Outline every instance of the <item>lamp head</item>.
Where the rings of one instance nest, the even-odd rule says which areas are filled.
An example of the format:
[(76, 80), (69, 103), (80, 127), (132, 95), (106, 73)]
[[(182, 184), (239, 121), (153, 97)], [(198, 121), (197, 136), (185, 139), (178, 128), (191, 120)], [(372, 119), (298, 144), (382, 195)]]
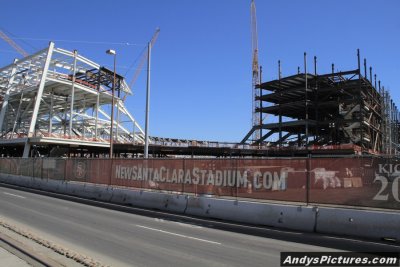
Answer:
[(116, 55), (116, 51), (111, 49), (110, 49), (106, 51), (107, 54), (112, 55)]

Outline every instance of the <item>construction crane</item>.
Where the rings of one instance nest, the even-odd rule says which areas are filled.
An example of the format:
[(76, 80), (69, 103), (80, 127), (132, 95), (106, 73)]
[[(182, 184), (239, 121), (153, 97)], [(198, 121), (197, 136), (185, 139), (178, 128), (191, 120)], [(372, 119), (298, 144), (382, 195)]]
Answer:
[[(143, 50), (139, 63), (137, 68), (129, 85), (129, 88), (132, 88), (133, 84), (135, 83), (141, 72), (143, 68), (143, 66), (147, 59), (148, 55), (147, 50)], [(159, 34), (160, 30), (161, 29), (157, 28), (150, 41), (152, 48), (156, 41)], [(127, 95), (125, 95), (122, 100), (123, 101), (125, 101)]]
[[(256, 109), (261, 107), (259, 97), (260, 95), (259, 90), (256, 89), (256, 86), (259, 82), (259, 74), (258, 51), (258, 40), (257, 25), (256, 12), (256, 8), (254, 0), (251, 0), (251, 26), (252, 48), (252, 127), (261, 126), (262, 123), (260, 113)], [(253, 142), (260, 139), (261, 128), (255, 130), (253, 134)]]
[(17, 44), (8, 36), (2, 31), (0, 29), (0, 37), (16, 50), (19, 53), (24, 57), (26, 57), (30, 55)]

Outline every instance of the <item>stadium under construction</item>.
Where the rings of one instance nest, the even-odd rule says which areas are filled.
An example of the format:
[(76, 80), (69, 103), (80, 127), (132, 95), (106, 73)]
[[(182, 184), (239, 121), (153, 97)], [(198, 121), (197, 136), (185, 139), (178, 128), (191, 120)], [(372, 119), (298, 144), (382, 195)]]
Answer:
[[(37, 156), (54, 157), (109, 157), (110, 144), (113, 144), (113, 157), (143, 157), (145, 133), (123, 103), (126, 97), (132, 92), (122, 76), (82, 56), (76, 51), (68, 51), (57, 47), (51, 42), (48, 47), (34, 54), (15, 61), (11, 64), (0, 69), (1, 110), (0, 115), (0, 154), (4, 157), (33, 157)], [(230, 143), (150, 137), (149, 154), (154, 157), (198, 156), (217, 157), (258, 157), (305, 156), (309, 154), (341, 155), (382, 154), (397, 155), (399, 151), (399, 111), (386, 90), (372, 78), (372, 69), (368, 80), (366, 63), (364, 62), (364, 76), (361, 72), (360, 57), (358, 53), (358, 69), (336, 73), (332, 65), (332, 73), (324, 74), (317, 74), (316, 57), (314, 61), (314, 73), (303, 72), (289, 77), (280, 77), (276, 80), (256, 84), (258, 106), (253, 110), (263, 117), (268, 114), (268, 120), (257, 123), (240, 143)], [(113, 113), (111, 108), (113, 101), (116, 112)], [(251, 138), (259, 130), (257, 139)], [(115, 87), (113, 91), (114, 73), (115, 75)]]
[[(124, 96), (132, 93), (122, 76), (115, 74), (115, 90), (113, 90), (114, 72), (90, 60), (79, 55), (77, 51), (68, 51), (57, 47), (51, 42), (48, 47), (34, 54), (15, 61), (11, 64), (0, 69), (1, 110), (0, 117), (1, 136), (0, 141), (3, 156), (21, 156), (25, 157), (42, 155), (49, 156), (68, 156), (77, 151), (89, 153), (109, 148), (110, 133), (112, 122), (116, 122), (113, 126), (115, 141), (119, 143), (143, 143), (144, 133), (134, 118), (128, 111), (124, 104)], [(116, 108), (116, 119), (112, 121), (110, 111), (112, 102)]]

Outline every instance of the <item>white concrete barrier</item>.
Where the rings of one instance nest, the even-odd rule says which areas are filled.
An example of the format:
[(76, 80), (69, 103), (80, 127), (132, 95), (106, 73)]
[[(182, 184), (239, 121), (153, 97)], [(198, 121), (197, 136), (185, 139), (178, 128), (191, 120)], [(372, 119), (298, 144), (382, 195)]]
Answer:
[(185, 212), (187, 214), (193, 215), (247, 223), (277, 227), (311, 232), (314, 230), (315, 222), (315, 213), (313, 207), (310, 207), (298, 205), (286, 205), (267, 203), (244, 201), (240, 201), (224, 199), (219, 199), (207, 197), (189, 197), (187, 208)]
[(65, 182), (66, 186), (65, 187), (65, 193), (69, 195), (78, 196), (84, 195), (84, 188), (81, 183), (69, 182)]
[(83, 191), (84, 192), (80, 191), (81, 192), (79, 196), (85, 198), (86, 198), (103, 201), (110, 201), (112, 197), (112, 190), (109, 190), (109, 186), (107, 185), (94, 184), (86, 183), (81, 183), (80, 187), (83, 187)]
[(133, 205), (132, 203), (136, 202), (140, 197), (140, 190), (134, 189), (130, 189), (119, 187), (113, 187), (113, 193), (110, 202), (117, 204), (129, 204)]
[(319, 207), (318, 211), (316, 227), (316, 232), (323, 233), (343, 235), (362, 237), (375, 239), (392, 238), (400, 242), (400, 212), (390, 211), (391, 212), (353, 209), (335, 208)]
[(183, 213), (186, 207), (187, 203), (187, 196), (179, 194), (163, 193), (147, 191), (142, 190), (136, 193), (134, 198), (130, 198), (126, 203), (131, 205), (141, 207), (175, 212), (179, 213)]
[(113, 187), (106, 185), (77, 182), (57, 180), (34, 178), (23, 176), (0, 174), (0, 181), (11, 184), (38, 189), (58, 193), (66, 194), (75, 196), (120, 204), (128, 204), (139, 207), (183, 213), (187, 204), (187, 196), (179, 194), (163, 193), (131, 189), (125, 189), (117, 187)]

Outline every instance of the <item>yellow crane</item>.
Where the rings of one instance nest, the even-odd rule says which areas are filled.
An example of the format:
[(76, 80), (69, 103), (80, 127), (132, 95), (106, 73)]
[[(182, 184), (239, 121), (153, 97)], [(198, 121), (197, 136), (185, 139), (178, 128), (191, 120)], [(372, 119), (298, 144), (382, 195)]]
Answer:
[[(252, 125), (253, 127), (257, 126), (261, 126), (262, 120), (260, 113), (255, 110), (260, 107), (261, 100), (257, 100), (260, 95), (259, 90), (257, 90), (256, 86), (259, 82), (259, 73), (258, 50), (258, 40), (257, 25), (256, 12), (256, 8), (254, 0), (251, 0), (251, 25), (252, 47)], [(261, 133), (261, 129), (254, 130), (253, 139), (254, 141), (259, 140)]]
[(19, 53), (24, 57), (30, 56), (29, 55), (29, 54), (17, 44), (8, 36), (2, 31), (0, 29), (0, 37), (16, 50)]

